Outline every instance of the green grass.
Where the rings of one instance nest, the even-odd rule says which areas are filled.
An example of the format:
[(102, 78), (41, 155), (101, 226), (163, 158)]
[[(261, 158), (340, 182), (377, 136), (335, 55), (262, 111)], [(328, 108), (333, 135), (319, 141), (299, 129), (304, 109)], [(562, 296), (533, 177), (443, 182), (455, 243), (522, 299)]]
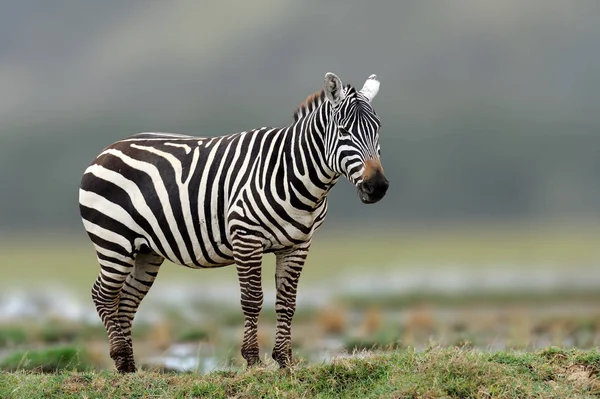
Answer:
[(378, 350), (385, 349), (387, 350), (400, 348), (402, 339), (401, 331), (396, 328), (390, 328), (386, 329), (381, 329), (366, 337), (346, 337), (344, 341), (344, 347), (347, 352), (352, 352), (364, 350)]
[(122, 376), (112, 372), (76, 372), (73, 367), (59, 373), (43, 374), (22, 371), (0, 374), (0, 397), (9, 399), (26, 398), (112, 398), (117, 397), (140, 398), (261, 398), (487, 398), (591, 398), (600, 396), (600, 351), (564, 350), (552, 348), (537, 352), (498, 352), (490, 353), (453, 347), (449, 348), (431, 347), (424, 351), (402, 350), (384, 353), (363, 353), (361, 357), (339, 359), (331, 363), (307, 367), (297, 367), (289, 371), (279, 371), (271, 362), (266, 366), (243, 371), (219, 371), (204, 375), (189, 373), (157, 373), (142, 371), (135, 374)]
[(400, 309), (425, 303), (459, 307), (476, 303), (480, 306), (511, 305), (535, 304), (548, 306), (555, 304), (580, 303), (598, 303), (600, 299), (600, 289), (572, 289), (545, 291), (528, 291), (522, 290), (491, 292), (482, 290), (478, 291), (473, 290), (459, 295), (452, 293), (443, 293), (419, 292), (408, 294), (402, 292), (394, 293), (379, 293), (371, 292), (364, 294), (351, 294), (341, 295), (337, 298), (339, 303), (356, 310), (362, 310), (375, 307), (382, 309)]
[(12, 353), (0, 361), (0, 370), (10, 371), (23, 370), (27, 370), (49, 372), (73, 368), (90, 368), (91, 366), (88, 360), (85, 352), (70, 346), (62, 346), (28, 351), (18, 351)]
[(178, 335), (176, 339), (177, 342), (191, 342), (204, 341), (208, 340), (210, 335), (209, 332), (204, 329), (198, 328), (187, 328)]
[[(315, 236), (302, 278), (302, 282), (320, 281), (324, 278), (334, 278), (342, 273), (362, 271), (369, 273), (376, 271), (393, 270), (415, 265), (476, 267), (495, 266), (498, 262), (535, 267), (550, 265), (568, 268), (578, 265), (594, 264), (600, 260), (597, 244), (600, 239), (600, 230), (584, 228), (569, 229), (564, 226), (513, 227), (462, 227), (426, 229), (405, 227), (397, 230), (386, 230), (351, 228), (339, 231), (326, 227)], [(57, 282), (87, 296), (99, 269), (92, 246), (82, 229), (80, 233), (58, 234), (33, 233), (29, 235), (2, 237), (0, 251), (3, 255), (3, 263), (7, 266), (0, 287), (14, 288), (26, 281), (29, 285), (33, 274), (40, 283)], [(210, 284), (215, 281), (237, 281), (235, 268), (230, 267), (214, 270), (191, 270), (167, 263), (161, 270), (158, 281), (196, 281)], [(265, 271), (263, 275), (264, 284), (271, 284), (274, 267), (274, 256), (269, 255), (264, 258)], [(33, 250), (28, 243), (33, 241), (37, 243)]]
[(17, 346), (24, 343), (28, 341), (28, 335), (25, 329), (20, 327), (14, 326), (8, 326), (4, 327), (0, 327), (0, 348), (8, 348), (12, 347)]

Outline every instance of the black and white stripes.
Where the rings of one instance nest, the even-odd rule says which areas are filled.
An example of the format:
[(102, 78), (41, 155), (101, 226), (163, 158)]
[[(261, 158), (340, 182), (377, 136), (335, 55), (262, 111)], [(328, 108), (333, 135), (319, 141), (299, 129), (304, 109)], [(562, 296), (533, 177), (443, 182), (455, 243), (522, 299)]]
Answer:
[(101, 270), (92, 290), (92, 297), (109, 336), (110, 352), (119, 372), (135, 371), (131, 335), (131, 325), (138, 306), (150, 288), (164, 259), (193, 268), (220, 267), (236, 263), (241, 291), (241, 305), (245, 320), (242, 354), (250, 366), (258, 362), (257, 320), (262, 307), (261, 262), (263, 253), (276, 253), (277, 329), (273, 356), (283, 368), (291, 363), (291, 323), (294, 312), (297, 285), (314, 233), (323, 222), (327, 212), (327, 194), (342, 174), (357, 187), (360, 199), (366, 203), (376, 202), (384, 196), (388, 186), (379, 158), (379, 120), (370, 103), (378, 91), (379, 83), (373, 74), (359, 92), (351, 86), (344, 87), (336, 75), (327, 73), (323, 90), (308, 98), (294, 114), (294, 123), (285, 128), (261, 128), (219, 137), (206, 138), (165, 133), (141, 133), (119, 141), (106, 148), (84, 172), (79, 192), (80, 210), (84, 226), (95, 247)]

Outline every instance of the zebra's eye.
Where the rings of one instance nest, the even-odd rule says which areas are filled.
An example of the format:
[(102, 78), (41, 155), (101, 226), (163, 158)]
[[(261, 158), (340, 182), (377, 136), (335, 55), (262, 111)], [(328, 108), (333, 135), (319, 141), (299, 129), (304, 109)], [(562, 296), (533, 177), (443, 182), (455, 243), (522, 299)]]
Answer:
[(341, 126), (338, 126), (338, 130), (340, 134), (340, 136), (345, 137), (350, 137), (351, 135), (351, 134), (348, 130)]

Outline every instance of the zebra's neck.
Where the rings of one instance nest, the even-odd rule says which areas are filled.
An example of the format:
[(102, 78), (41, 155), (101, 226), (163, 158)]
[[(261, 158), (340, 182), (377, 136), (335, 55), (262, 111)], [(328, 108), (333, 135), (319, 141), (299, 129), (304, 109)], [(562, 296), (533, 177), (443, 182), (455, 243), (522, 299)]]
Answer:
[(303, 204), (303, 208), (307, 210), (315, 209), (322, 205), (327, 195), (340, 176), (330, 168), (326, 162), (325, 145), (325, 137), (329, 114), (328, 103), (322, 103), (309, 114), (299, 119), (290, 127), (288, 134), (292, 135), (290, 156), (286, 163), (289, 170), (294, 172), (288, 174), (288, 180), (287, 184), (290, 190), (290, 195), (295, 196), (297, 201)]

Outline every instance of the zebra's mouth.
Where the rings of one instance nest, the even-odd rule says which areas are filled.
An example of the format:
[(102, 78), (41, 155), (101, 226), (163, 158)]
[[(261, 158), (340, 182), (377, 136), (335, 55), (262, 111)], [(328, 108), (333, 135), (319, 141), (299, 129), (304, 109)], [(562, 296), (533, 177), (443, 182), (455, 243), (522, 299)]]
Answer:
[(363, 193), (360, 193), (359, 196), (361, 200), (364, 204), (371, 204), (377, 202), (376, 200), (373, 200), (369, 198), (369, 196)]
[(377, 202), (381, 200), (385, 194), (385, 193), (381, 194), (381, 195), (370, 194), (366, 192), (359, 186), (358, 189), (358, 195), (362, 203), (367, 204), (372, 204)]
[(381, 178), (373, 180), (364, 181), (357, 185), (358, 195), (361, 201), (366, 204), (372, 204), (377, 202), (381, 200), (385, 195), (387, 191), (389, 186), (389, 182), (382, 176)]

